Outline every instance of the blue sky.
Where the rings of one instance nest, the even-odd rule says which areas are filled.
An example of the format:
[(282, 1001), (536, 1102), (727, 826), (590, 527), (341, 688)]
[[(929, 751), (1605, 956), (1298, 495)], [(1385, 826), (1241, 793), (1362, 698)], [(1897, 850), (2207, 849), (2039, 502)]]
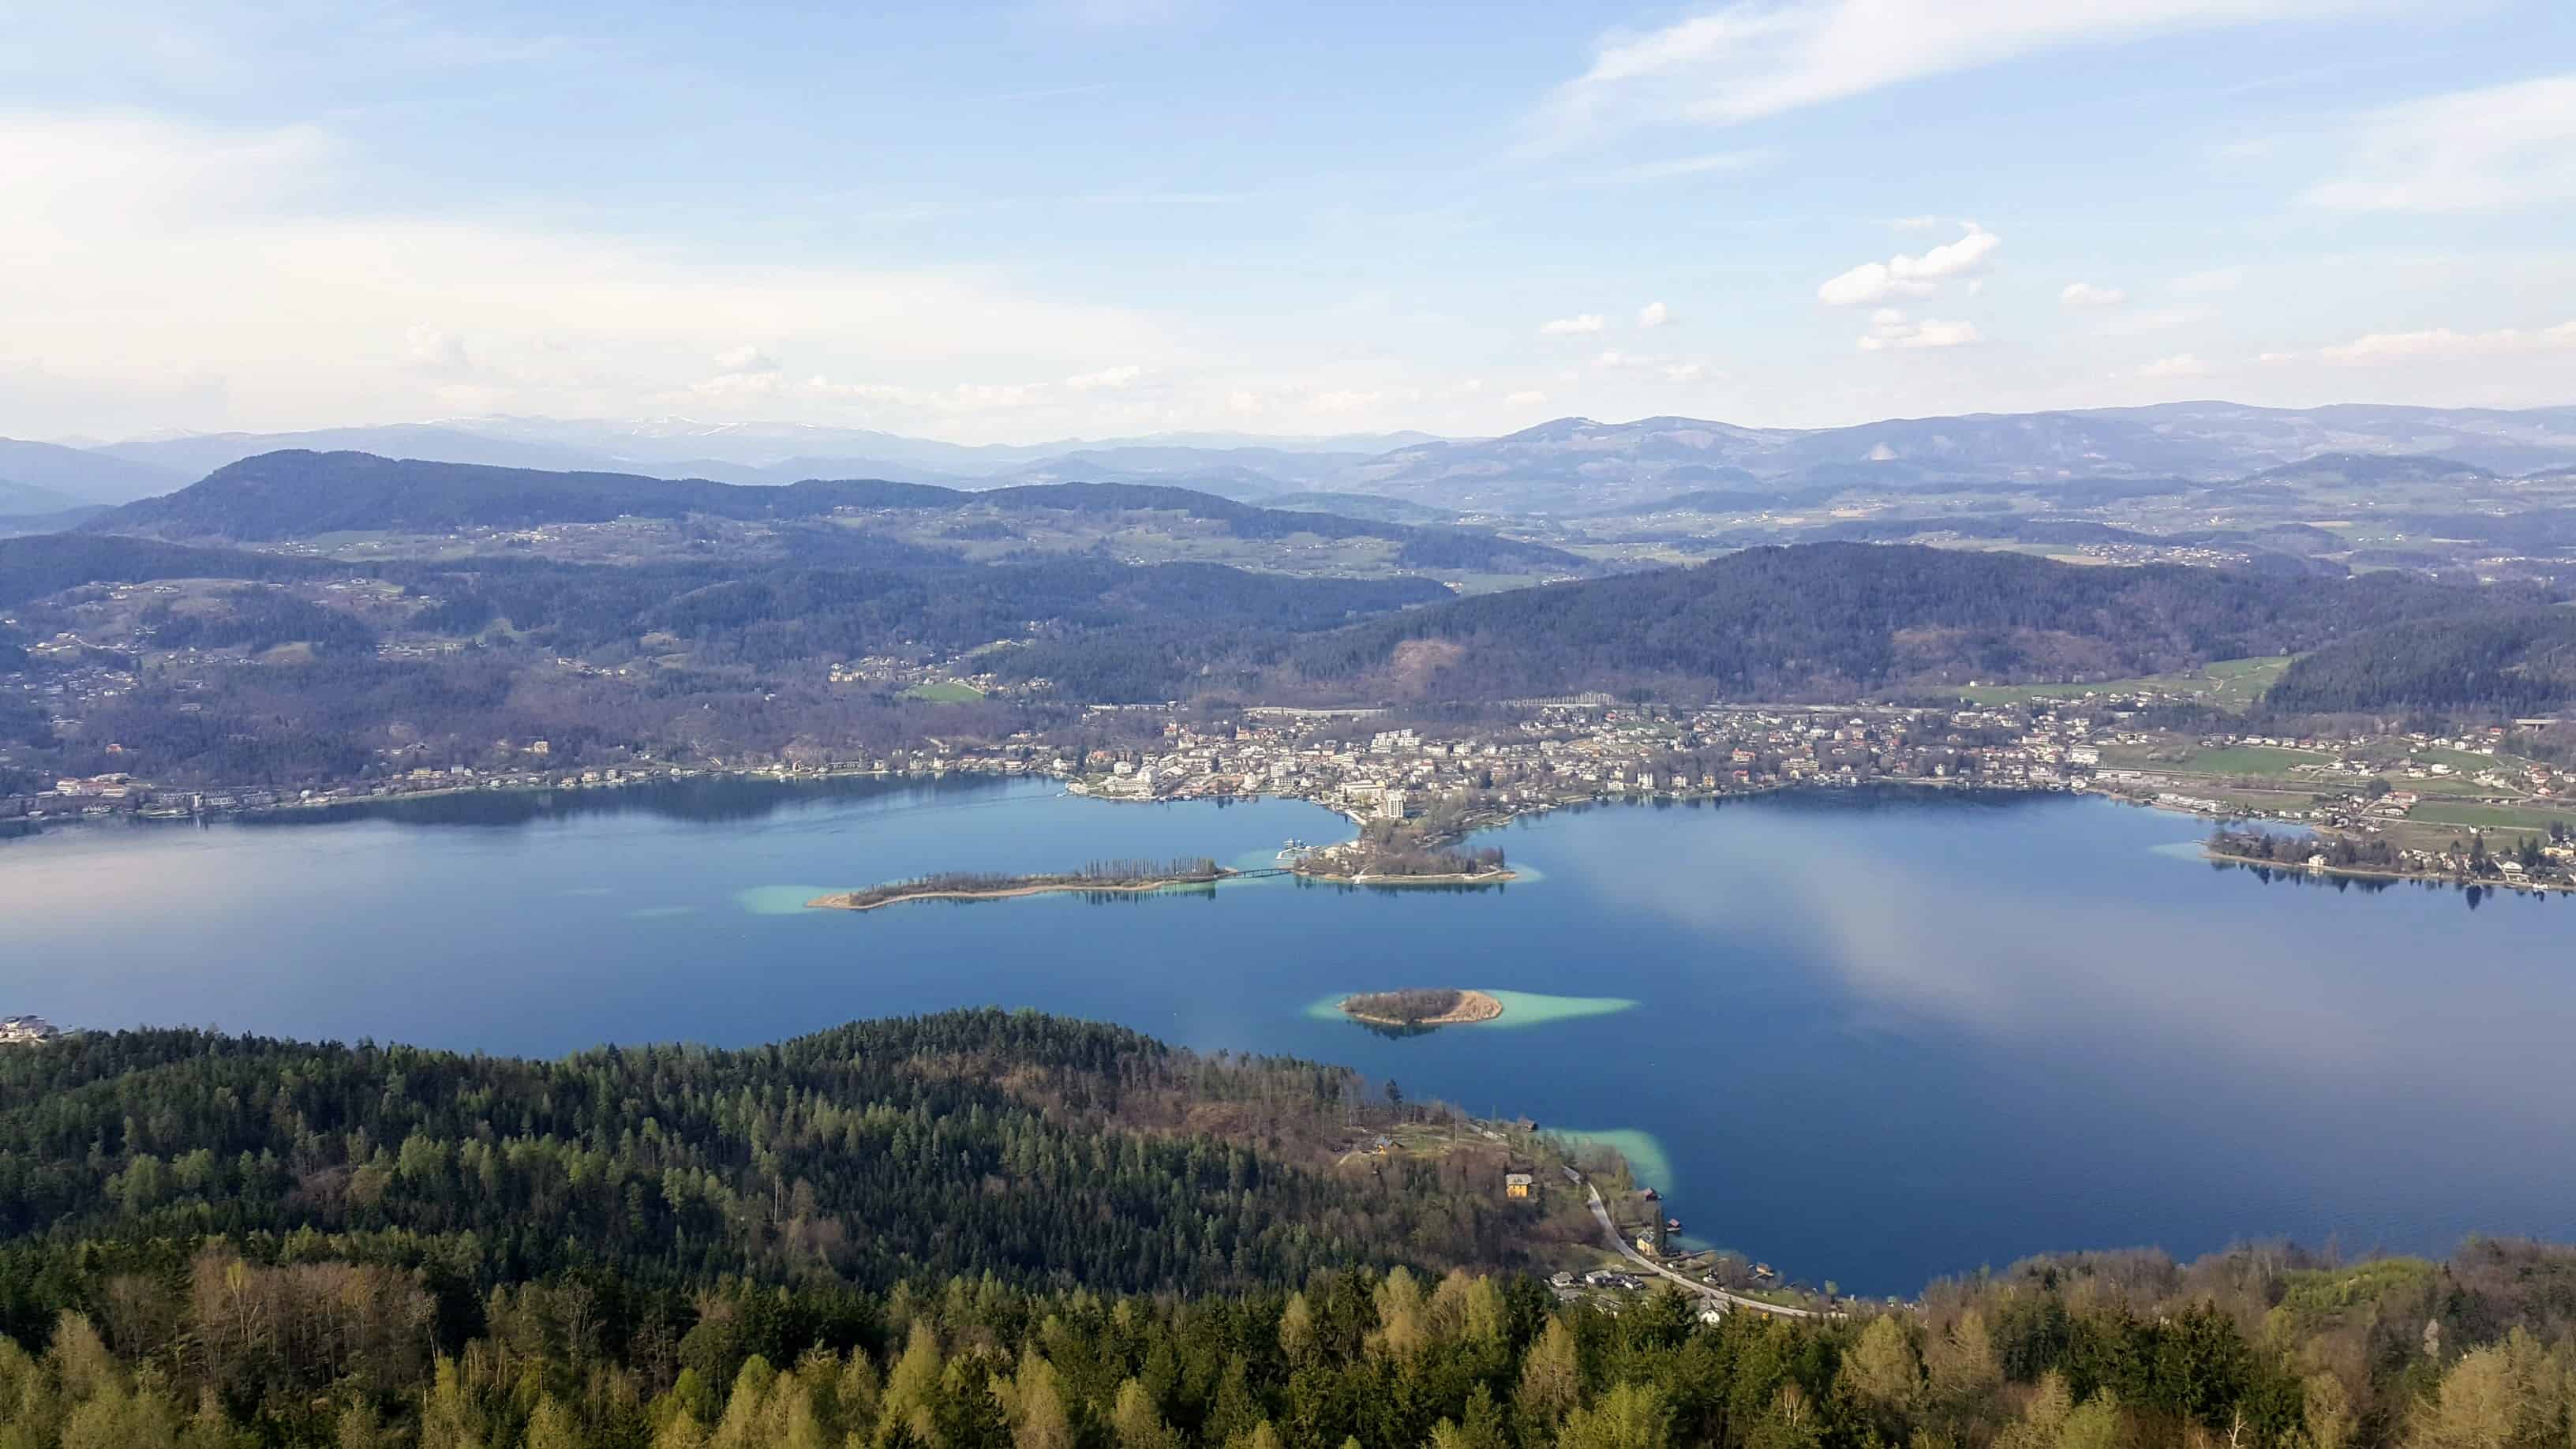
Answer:
[(1232, 4), (1221, 0), (1026, 0), (993, 6), (138, 4), (0, 3), (0, 318), (0, 435), (120, 436), (161, 429), (284, 428), (490, 414), (806, 420), (980, 441), (1210, 429), (1303, 434), (1400, 428), (1492, 433), (1571, 413), (1817, 426), (1889, 415), (2122, 404), (2214, 395), (2288, 406), (2343, 400), (2512, 405), (2576, 402), (2576, 15), (2565, 0), (1810, 0), (1705, 6)]

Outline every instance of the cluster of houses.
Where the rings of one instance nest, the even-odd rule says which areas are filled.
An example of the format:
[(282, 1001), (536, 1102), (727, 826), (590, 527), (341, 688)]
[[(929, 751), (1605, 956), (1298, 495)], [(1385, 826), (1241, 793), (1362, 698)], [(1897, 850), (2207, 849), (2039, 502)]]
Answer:
[(1248, 710), (1227, 725), (1169, 724), (1159, 748), (1094, 751), (1071, 770), (1083, 791), (1112, 798), (1157, 799), (1274, 794), (1310, 799), (1360, 821), (1399, 820), (1446, 807), (1472, 814), (1512, 814), (1601, 798), (1714, 796), (1806, 783), (1849, 784), (1888, 779), (1960, 782), (2004, 788), (2066, 789), (2081, 786), (2101, 757), (2085, 719), (2050, 720), (2040, 729), (2017, 714), (1856, 706), (1681, 709), (1589, 703), (1541, 706), (1520, 723), (1448, 738), (1410, 728), (1376, 729), (1358, 712)]
[(1635, 1275), (1614, 1270), (1601, 1269), (1579, 1275), (1566, 1271), (1560, 1271), (1552, 1276), (1550, 1284), (1562, 1294), (1569, 1292), (1578, 1286), (1612, 1289), (1641, 1290), (1647, 1286), (1644, 1279)]
[(0, 1015), (0, 1046), (31, 1044), (46, 1041), (60, 1035), (59, 1030), (44, 1018), (30, 1014)]

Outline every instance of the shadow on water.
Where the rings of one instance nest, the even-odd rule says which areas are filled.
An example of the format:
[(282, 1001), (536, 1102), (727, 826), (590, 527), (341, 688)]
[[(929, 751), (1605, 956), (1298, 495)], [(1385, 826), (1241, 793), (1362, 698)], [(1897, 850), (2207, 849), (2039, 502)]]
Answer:
[(955, 807), (971, 795), (993, 790), (999, 781), (983, 777), (953, 781), (870, 777), (787, 781), (740, 777), (661, 781), (652, 784), (532, 790), (462, 790), (447, 794), (346, 802), (239, 816), (243, 826), (292, 827), (370, 820), (417, 826), (510, 827), (587, 817), (639, 814), (703, 824), (752, 822), (818, 803), (920, 796), (947, 796), (937, 805)]
[(2248, 873), (2263, 885), (2330, 889), (2338, 893), (2381, 894), (2402, 886), (2433, 894), (2458, 893), (2469, 910), (2476, 910), (2491, 895), (2509, 893), (2546, 901), (2557, 892), (2545, 890), (2519, 890), (2503, 885), (2441, 880), (2355, 876), (2308, 870), (2298, 867), (2229, 860), (2210, 860), (2209, 864), (2217, 873)]
[(1412, 1025), (1370, 1021), (1340, 1013), (1346, 1021), (1373, 1035), (1392, 1040), (1431, 1035), (1441, 1028), (1433, 1026), (1416, 1024)]

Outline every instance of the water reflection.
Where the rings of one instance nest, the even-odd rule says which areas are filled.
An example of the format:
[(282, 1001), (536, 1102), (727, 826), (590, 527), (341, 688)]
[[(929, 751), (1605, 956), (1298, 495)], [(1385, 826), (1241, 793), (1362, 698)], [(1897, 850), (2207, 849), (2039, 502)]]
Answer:
[[(550, 1054), (609, 1040), (767, 1041), (856, 1017), (998, 1002), (1116, 1020), (1182, 1044), (1332, 1059), (1478, 1111), (1621, 1130), (1697, 1235), (1753, 1251), (1793, 1274), (1885, 1292), (2040, 1249), (2156, 1243), (2189, 1254), (2246, 1234), (2438, 1251), (2469, 1230), (2576, 1236), (2576, 1170), (2561, 1125), (2576, 1107), (2562, 1045), (2576, 1002), (2562, 911), (2525, 897), (2408, 889), (2322, 889), (2304, 874), (2198, 867), (2200, 822), (2086, 799), (1853, 794), (1564, 812), (1497, 832), (1516, 864), (1545, 872), (1543, 889), (1322, 889), (1266, 879), (1171, 895), (1110, 894), (1123, 911), (1060, 893), (943, 912), (912, 904), (861, 916), (805, 909), (815, 895), (947, 867), (1035, 873), (1100, 858), (1265, 858), (1283, 838), (1336, 839), (1335, 818), (1295, 802), (1143, 807), (1062, 798), (1051, 784), (970, 787), (864, 783), (812, 793), (748, 782), (691, 782), (684, 789), (449, 797), (330, 826), (66, 830), (0, 852), (0, 1006), (84, 1026), (203, 1021), (282, 1034)], [(1392, 984), (1472, 984), (1506, 1003), (1499, 1021), (1405, 1036), (1351, 1031), (1324, 993)]]

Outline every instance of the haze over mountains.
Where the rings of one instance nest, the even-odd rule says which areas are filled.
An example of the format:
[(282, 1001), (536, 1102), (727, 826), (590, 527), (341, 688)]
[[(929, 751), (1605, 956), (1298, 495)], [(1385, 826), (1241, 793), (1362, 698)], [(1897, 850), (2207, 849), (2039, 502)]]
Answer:
[(278, 434), (202, 434), (77, 446), (0, 440), (0, 516), (43, 513), (168, 493), (237, 460), (286, 448), (490, 465), (779, 485), (811, 478), (869, 478), (975, 488), (1072, 481), (1167, 484), (1244, 500), (1319, 492), (1367, 495), (1449, 510), (1545, 514), (1631, 510), (1678, 495), (1846, 486), (1901, 489), (1961, 481), (2232, 480), (2330, 455), (2435, 458), (2506, 478), (2576, 466), (2576, 406), (2514, 410), (2345, 405), (2293, 410), (2196, 401), (2139, 408), (1887, 420), (1825, 430), (1760, 428), (1671, 416), (1614, 424), (1568, 417), (1493, 439), (1444, 439), (1417, 434), (1284, 438), (1208, 433), (1022, 445), (966, 446), (866, 430), (787, 424), (619, 423), (495, 417)]

